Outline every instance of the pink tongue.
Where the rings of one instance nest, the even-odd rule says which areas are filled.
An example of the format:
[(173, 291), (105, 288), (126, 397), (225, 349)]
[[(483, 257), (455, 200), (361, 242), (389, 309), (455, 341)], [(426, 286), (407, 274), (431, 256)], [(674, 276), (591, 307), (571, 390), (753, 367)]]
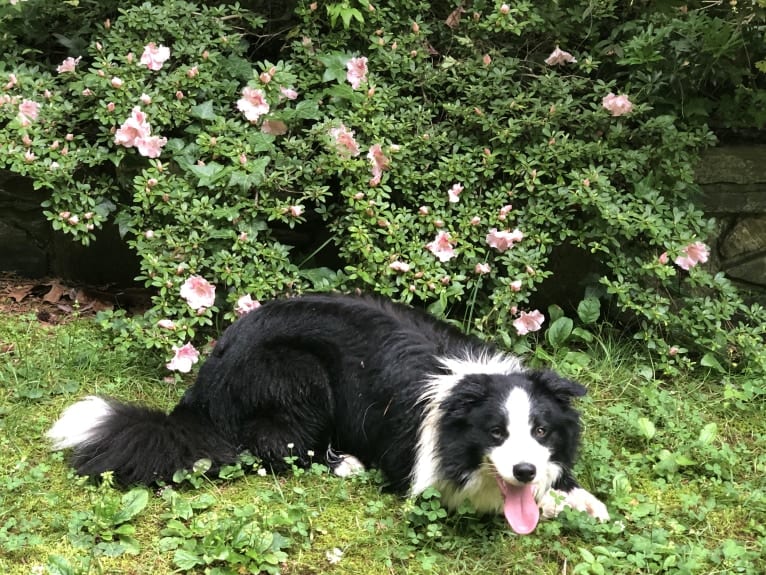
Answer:
[(507, 483), (498, 476), (497, 480), (504, 497), (504, 514), (511, 528), (518, 534), (527, 534), (532, 532), (535, 528), (539, 520), (540, 512), (534, 497), (534, 487), (530, 484), (518, 486)]

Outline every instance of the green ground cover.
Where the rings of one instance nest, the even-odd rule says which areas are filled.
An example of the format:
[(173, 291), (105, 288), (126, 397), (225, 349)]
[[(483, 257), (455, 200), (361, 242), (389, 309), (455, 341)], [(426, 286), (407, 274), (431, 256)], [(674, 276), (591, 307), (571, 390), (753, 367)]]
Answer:
[(565, 513), (524, 538), (512, 534), (501, 519), (476, 517), (469, 509), (447, 516), (434, 493), (412, 502), (383, 493), (375, 473), (348, 480), (333, 477), (321, 466), (280, 477), (259, 474), (257, 462), (246, 460), (224, 472), (231, 480), (211, 480), (193, 472), (178, 477), (179, 483), (157, 490), (118, 491), (106, 484), (98, 487), (73, 476), (61, 455), (50, 453), (43, 434), (65, 406), (84, 395), (98, 393), (169, 408), (180, 396), (184, 386), (165, 382), (156, 361), (113, 348), (106, 335), (84, 318), (55, 326), (39, 323), (32, 314), (0, 317), (0, 573), (11, 575), (35, 573), (70, 574), (97, 573), (147, 574), (172, 573), (409, 573), (764, 573), (766, 533), (766, 431), (762, 381), (698, 374), (657, 381), (649, 363), (635, 359), (635, 352), (602, 336), (586, 354), (561, 352), (548, 358), (558, 369), (586, 383), (591, 393), (581, 404), (585, 428), (584, 445), (577, 472), (583, 483), (607, 502), (614, 521), (601, 525), (578, 513)]

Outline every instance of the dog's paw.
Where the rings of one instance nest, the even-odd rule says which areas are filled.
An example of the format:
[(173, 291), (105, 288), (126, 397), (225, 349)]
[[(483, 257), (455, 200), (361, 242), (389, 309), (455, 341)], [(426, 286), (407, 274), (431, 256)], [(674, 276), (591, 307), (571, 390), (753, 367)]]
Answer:
[(347, 477), (361, 473), (365, 471), (364, 465), (354, 456), (345, 454), (337, 456), (337, 462), (332, 467), (332, 472), (339, 477)]
[(566, 507), (587, 513), (602, 522), (610, 520), (610, 517), (606, 505), (589, 492), (581, 488), (576, 488), (569, 492), (552, 489), (545, 494), (540, 504), (542, 514), (544, 518), (548, 519), (556, 516)]

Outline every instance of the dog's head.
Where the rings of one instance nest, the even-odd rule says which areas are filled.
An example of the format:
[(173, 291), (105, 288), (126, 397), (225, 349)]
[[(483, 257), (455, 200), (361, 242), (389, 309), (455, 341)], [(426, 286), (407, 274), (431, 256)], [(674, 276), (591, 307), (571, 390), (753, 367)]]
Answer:
[(539, 502), (565, 469), (570, 468), (574, 460), (580, 436), (579, 417), (571, 404), (573, 398), (584, 395), (586, 391), (582, 385), (559, 376), (550, 370), (502, 374), (465, 374), (441, 404), (437, 450), (441, 476), (463, 486), (474, 484), (470, 489), (494, 490), (493, 497), (473, 497), (474, 502), (483, 500), (501, 502), (503, 512), (511, 527), (518, 533), (530, 533), (539, 520)]

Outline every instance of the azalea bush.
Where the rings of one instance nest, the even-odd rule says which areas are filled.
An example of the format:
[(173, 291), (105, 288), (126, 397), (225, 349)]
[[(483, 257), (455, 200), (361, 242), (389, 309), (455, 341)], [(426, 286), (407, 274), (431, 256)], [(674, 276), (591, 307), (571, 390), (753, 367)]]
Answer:
[[(715, 143), (701, 113), (689, 116), (658, 93), (658, 84), (687, 85), (684, 66), (668, 72), (650, 54), (645, 56), (648, 74), (639, 73), (641, 48), (662, 41), (641, 31), (646, 21), (665, 28), (668, 39), (707, 18), (743, 36), (759, 21), (727, 10), (644, 11), (608, 3), (596, 8), (585, 2), (562, 8), (553, 2), (473, 2), (470, 9), (417, 0), (394, 3), (297, 2), (288, 27), (276, 30), (265, 17), (234, 4), (216, 5), (166, 0), (151, 4), (128, 3), (97, 25), (85, 43), (68, 42), (71, 52), (54, 61), (16, 47), (0, 69), (0, 162), (50, 192), (43, 208), (53, 227), (86, 244), (106, 225), (116, 225), (141, 262), (140, 282), (153, 289), (152, 308), (138, 318), (116, 310), (101, 319), (123, 343), (161, 349), (171, 370), (188, 372), (199, 357), (199, 348), (229, 322), (269, 298), (315, 290), (362, 290), (421, 306), (508, 347), (524, 348), (527, 336), (552, 324), (546, 304), (601, 301), (610, 321), (645, 343), (667, 369), (699, 361), (722, 369), (727, 363), (762, 369), (763, 309), (746, 306), (726, 279), (705, 269), (711, 225), (694, 202), (693, 170), (699, 150)], [(587, 286), (551, 272), (561, 245), (577, 249), (602, 270)], [(545, 302), (537, 295), (552, 283), (567, 285), (571, 302)], [(25, 16), (34, 2), (3, 4), (0, 20)], [(731, 43), (721, 49), (738, 56), (739, 45)], [(711, 81), (694, 66), (695, 82)]]

